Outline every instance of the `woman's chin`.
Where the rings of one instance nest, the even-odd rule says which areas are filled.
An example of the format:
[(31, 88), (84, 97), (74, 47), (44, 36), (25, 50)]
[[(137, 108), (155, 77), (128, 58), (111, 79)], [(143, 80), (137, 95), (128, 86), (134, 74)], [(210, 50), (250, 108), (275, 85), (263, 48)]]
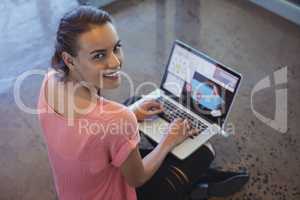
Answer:
[(116, 80), (113, 80), (105, 81), (103, 87), (105, 89), (115, 89), (119, 87), (121, 83), (121, 79), (120, 78)]

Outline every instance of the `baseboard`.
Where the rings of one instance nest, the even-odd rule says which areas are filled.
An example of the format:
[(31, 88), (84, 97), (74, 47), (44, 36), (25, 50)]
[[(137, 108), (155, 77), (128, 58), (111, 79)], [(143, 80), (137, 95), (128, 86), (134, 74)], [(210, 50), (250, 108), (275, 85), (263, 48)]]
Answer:
[(248, 0), (264, 8), (281, 16), (297, 24), (298, 25), (300, 25), (300, 8), (299, 4), (293, 3), (287, 0)]
[(80, 0), (79, 2), (82, 4), (86, 4), (94, 6), (99, 8), (102, 7), (106, 6), (111, 3), (117, 0)]

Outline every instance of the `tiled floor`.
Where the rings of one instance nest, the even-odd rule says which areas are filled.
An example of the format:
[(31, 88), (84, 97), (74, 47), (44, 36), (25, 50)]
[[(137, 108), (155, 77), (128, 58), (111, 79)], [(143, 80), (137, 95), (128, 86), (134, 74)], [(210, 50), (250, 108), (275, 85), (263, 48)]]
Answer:
[[(135, 87), (146, 81), (152, 81), (156, 84), (160, 83), (167, 57), (174, 39), (180, 39), (240, 72), (245, 76), (230, 116), (228, 122), (234, 124), (236, 134), (228, 138), (216, 137), (211, 140), (217, 151), (217, 158), (214, 165), (226, 169), (247, 169), (251, 175), (251, 180), (242, 192), (225, 199), (278, 200), (300, 200), (300, 140), (299, 129), (300, 109), (299, 105), (300, 99), (300, 28), (285, 20), (246, 1), (222, 0), (165, 0), (150, 0), (146, 1), (130, 0), (120, 0), (106, 8), (114, 16), (119, 33), (123, 41), (126, 60), (124, 69), (133, 79)], [(72, 0), (1, 0), (0, 7), (0, 117), (0, 200), (55, 199), (55, 192), (45, 147), (36, 116), (22, 112), (16, 105), (13, 90), (18, 75), (29, 69), (47, 69), (52, 52), (54, 35), (58, 19), (67, 10), (78, 3)], [(274, 84), (272, 73), (283, 66), (288, 66), (288, 84), (277, 87), (273, 86), (255, 94), (253, 103), (256, 110), (269, 118), (273, 118), (275, 105), (275, 89), (288, 87), (288, 131), (283, 134), (269, 127), (256, 118), (251, 109), (251, 91), (260, 80), (270, 75), (271, 83)], [(35, 107), (42, 77), (35, 75), (28, 79), (21, 87), (21, 97), (27, 106)], [(119, 90), (107, 93), (107, 97), (120, 101), (129, 96), (128, 82), (124, 81)], [(153, 89), (149, 86), (142, 89), (137, 93), (141, 94)]]

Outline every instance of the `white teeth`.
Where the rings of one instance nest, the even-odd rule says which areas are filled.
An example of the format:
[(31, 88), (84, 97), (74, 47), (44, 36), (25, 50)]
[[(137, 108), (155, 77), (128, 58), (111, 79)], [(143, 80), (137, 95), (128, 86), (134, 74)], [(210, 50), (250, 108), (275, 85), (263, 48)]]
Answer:
[(118, 75), (119, 73), (119, 71), (114, 72), (105, 74), (103, 75), (106, 77), (113, 77)]

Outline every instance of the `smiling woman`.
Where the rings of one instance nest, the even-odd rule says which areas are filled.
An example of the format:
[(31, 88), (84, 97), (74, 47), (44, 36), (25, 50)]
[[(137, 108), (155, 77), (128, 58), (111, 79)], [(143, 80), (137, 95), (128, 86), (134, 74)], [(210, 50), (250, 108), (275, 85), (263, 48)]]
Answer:
[[(102, 89), (113, 89), (118, 87), (121, 82), (120, 72), (123, 61), (123, 56), (120, 39), (108, 13), (95, 7), (81, 6), (69, 12), (61, 19), (56, 36), (55, 52), (52, 61), (52, 69), (45, 77), (40, 92), (38, 110), (47, 112), (40, 112), (39, 116), (48, 152), (58, 196), (60, 200), (136, 200), (138, 195), (138, 199), (181, 199), (195, 184), (214, 158), (213, 150), (203, 145), (195, 154), (193, 158), (187, 160), (184, 165), (178, 161), (166, 156), (178, 145), (189, 137), (200, 132), (191, 128), (187, 120), (177, 119), (170, 124), (159, 144), (151, 152), (143, 153), (142, 159), (138, 145), (140, 138), (138, 127), (138, 121), (142, 121), (146, 118), (161, 113), (164, 109), (156, 100), (148, 100), (141, 103), (132, 110), (125, 106), (104, 98), (101, 93)], [(220, 184), (216, 189), (225, 188), (224, 184)]]
[[(40, 112), (39, 116), (48, 150), (58, 196), (60, 200), (93, 199), (107, 199), (111, 200), (124, 199), (132, 200), (136, 199), (135, 187), (139, 186), (146, 182), (156, 171), (169, 151), (173, 148), (175, 143), (187, 137), (180, 134), (165, 139), (146, 161), (142, 160), (137, 146), (140, 140), (137, 124), (137, 120), (141, 121), (146, 117), (162, 112), (161, 107), (157, 102), (152, 101), (144, 103), (133, 112), (126, 107), (115, 102), (105, 99), (101, 94), (101, 89), (114, 89), (120, 85), (120, 71), (123, 61), (123, 56), (120, 39), (108, 13), (102, 10), (87, 6), (81, 6), (65, 14), (60, 22), (56, 37), (55, 51), (52, 61), (52, 69), (45, 77), (41, 89), (38, 108), (49, 112)], [(95, 106), (91, 109), (87, 109), (91, 104)], [(70, 119), (73, 123), (69, 124)]]
[(117, 87), (120, 82), (120, 78), (119, 71), (122, 65), (123, 55), (121, 49), (121, 44), (114, 26), (112, 24), (112, 20), (109, 14), (104, 11), (91, 7), (81, 7), (66, 14), (61, 20), (57, 33), (57, 39), (55, 49), (55, 54), (52, 59), (52, 67), (61, 72), (63, 78), (68, 78), (72, 80), (83, 81), (87, 82), (98, 88), (103, 84), (103, 87), (113, 88)]

